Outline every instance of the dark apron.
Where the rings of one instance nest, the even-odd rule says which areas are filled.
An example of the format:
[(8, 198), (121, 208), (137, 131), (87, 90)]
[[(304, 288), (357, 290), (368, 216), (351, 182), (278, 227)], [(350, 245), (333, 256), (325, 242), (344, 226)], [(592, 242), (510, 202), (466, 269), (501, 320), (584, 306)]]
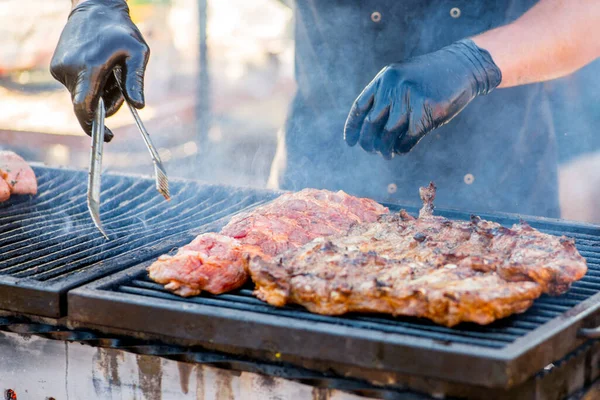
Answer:
[(556, 146), (547, 94), (539, 84), (500, 90), (476, 99), (448, 124), (432, 132), (410, 153), (387, 161), (358, 147), (348, 147), (343, 140), (343, 126), (352, 103), (360, 92), (384, 65), (436, 50), (455, 41), (513, 21), (533, 5), (535, 1), (470, 1), (368, 0), (298, 0), (296, 6), (296, 74), (298, 90), (291, 107), (277, 158), (285, 154), (285, 163), (273, 165), (280, 188), (294, 190), (309, 187), (342, 190), (355, 195), (408, 204), (419, 204), (418, 187), (434, 181), (438, 186), (437, 206), (478, 212), (497, 211), (554, 217), (559, 217)]

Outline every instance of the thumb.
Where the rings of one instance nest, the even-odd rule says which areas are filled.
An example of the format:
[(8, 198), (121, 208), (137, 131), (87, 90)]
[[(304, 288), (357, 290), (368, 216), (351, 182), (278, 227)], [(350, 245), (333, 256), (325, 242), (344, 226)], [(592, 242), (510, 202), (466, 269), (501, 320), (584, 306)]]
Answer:
[(129, 56), (125, 62), (125, 70), (123, 86), (124, 86), (124, 93), (130, 103), (135, 107), (139, 109), (143, 108), (145, 104), (144, 93), (144, 76), (148, 58), (147, 52), (140, 52)]
[[(99, 80), (97, 74), (93, 74), (90, 70), (83, 70), (78, 77), (72, 92), (72, 101), (75, 114), (81, 127), (87, 135), (91, 135), (93, 119), (98, 105), (98, 101), (100, 97)], [(104, 138), (104, 142), (110, 142), (114, 136), (112, 132), (109, 128), (105, 127)]]

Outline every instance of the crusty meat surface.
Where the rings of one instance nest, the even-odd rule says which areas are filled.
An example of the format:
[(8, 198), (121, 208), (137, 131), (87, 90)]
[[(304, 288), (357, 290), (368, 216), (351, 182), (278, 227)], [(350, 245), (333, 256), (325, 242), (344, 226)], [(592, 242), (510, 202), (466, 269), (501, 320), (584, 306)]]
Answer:
[[(15, 153), (11, 151), (0, 151), (0, 176), (5, 181), (9, 188), (11, 194), (37, 194), (37, 181), (34, 172), (25, 160)], [(0, 192), (2, 189), (0, 186)]]
[(435, 188), (432, 184), (420, 191), (424, 205), (417, 220), (405, 212), (381, 216), (377, 222), (357, 224), (346, 234), (320, 238), (269, 261), (259, 257), (253, 257), (248, 268), (255, 284), (257, 297), (275, 306), (291, 303), (300, 304), (316, 314), (338, 315), (350, 312), (372, 312), (428, 318), (439, 324), (453, 326), (464, 321), (487, 324), (497, 319), (525, 311), (543, 293), (555, 295), (565, 292), (572, 282), (582, 278), (587, 270), (586, 261), (577, 251), (571, 239), (543, 234), (522, 222), (509, 229), (473, 216), (470, 221), (456, 221), (432, 215)]
[(218, 294), (238, 288), (248, 280), (247, 266), (249, 257), (258, 257), (267, 260), (290, 249), (296, 248), (316, 238), (334, 234), (341, 234), (347, 232), (353, 224), (376, 221), (378, 217), (389, 210), (372, 200), (356, 198), (340, 191), (336, 193), (324, 190), (306, 189), (296, 193), (286, 193), (271, 202), (252, 211), (236, 216), (222, 229), (220, 234), (212, 233), (201, 234), (194, 241), (178, 250), (174, 256), (163, 255), (147, 269), (152, 280), (165, 285), (166, 289), (184, 297), (197, 295), (203, 291)]

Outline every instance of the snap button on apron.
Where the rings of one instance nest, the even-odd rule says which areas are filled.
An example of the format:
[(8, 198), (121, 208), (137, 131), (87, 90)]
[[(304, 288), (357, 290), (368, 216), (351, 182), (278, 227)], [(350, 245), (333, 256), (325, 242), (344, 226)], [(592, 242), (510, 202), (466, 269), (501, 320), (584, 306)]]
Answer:
[(461, 10), (457, 7), (453, 7), (450, 11), (450, 14), (452, 18), (459, 18), (461, 14)]
[(387, 188), (388, 193), (391, 194), (395, 193), (397, 190), (397, 185), (394, 183), (390, 183)]
[(469, 173), (464, 176), (464, 182), (469, 185), (473, 183), (475, 178), (473, 174)]
[(376, 23), (379, 23), (381, 20), (382, 16), (380, 12), (376, 11), (371, 14), (371, 20)]

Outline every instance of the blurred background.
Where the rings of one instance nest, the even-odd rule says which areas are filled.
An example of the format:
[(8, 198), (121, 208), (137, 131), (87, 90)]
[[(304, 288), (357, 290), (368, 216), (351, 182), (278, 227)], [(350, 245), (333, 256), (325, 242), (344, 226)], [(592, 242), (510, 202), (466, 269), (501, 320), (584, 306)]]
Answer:
[[(265, 187), (275, 149), (277, 133), (284, 122), (288, 105), (294, 93), (293, 15), (289, 0), (128, 0), (132, 16), (151, 48), (152, 52), (146, 75), (146, 107), (140, 113), (160, 152), (170, 176), (236, 185)], [(48, 70), (49, 62), (70, 9), (69, 0), (27, 0), (27, 9), (21, 0), (2, 0), (0, 4), (0, 118), (0, 147), (16, 151), (26, 159), (51, 165), (87, 169), (90, 141), (80, 130), (67, 91), (52, 78)], [(597, 61), (576, 74), (579, 79), (571, 77), (548, 83), (546, 89), (567, 94), (562, 102), (553, 104), (561, 155), (560, 187), (563, 218), (600, 224), (600, 135), (597, 128), (600, 124), (600, 67)], [(105, 170), (145, 174), (152, 174), (151, 160), (125, 107), (116, 115), (106, 121), (117, 137), (105, 148), (103, 161)], [(574, 110), (567, 99), (585, 95), (589, 109)]]

